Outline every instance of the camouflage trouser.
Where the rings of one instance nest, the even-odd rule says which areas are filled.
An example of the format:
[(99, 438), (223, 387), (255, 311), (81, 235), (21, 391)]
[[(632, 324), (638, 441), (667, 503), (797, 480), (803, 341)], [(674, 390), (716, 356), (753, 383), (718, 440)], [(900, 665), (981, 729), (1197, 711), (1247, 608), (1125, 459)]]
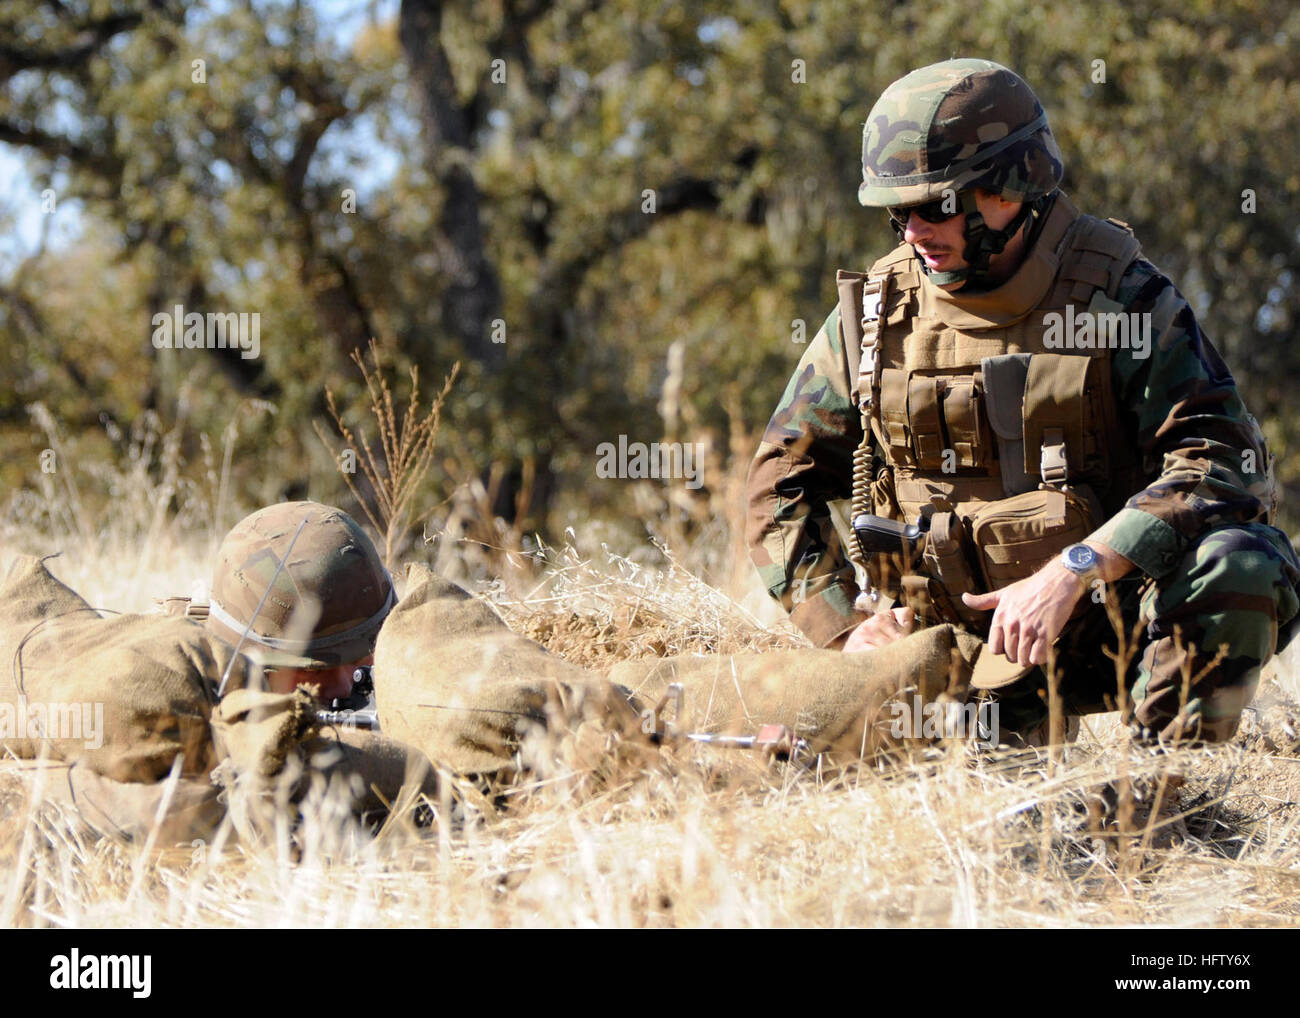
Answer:
[[(1133, 654), (1124, 673), (1125, 696), (1121, 696), (1115, 655), (1121, 641), (1103, 603), (1090, 603), (1086, 613), (1068, 626), (1058, 650), (1059, 691), (1066, 714), (1084, 714), (1125, 708), (1125, 719), (1139, 736), (1147, 740), (1223, 742), (1234, 736), (1242, 711), (1254, 696), (1262, 667), (1279, 648), (1279, 629), (1287, 639), (1299, 609), (1300, 564), (1287, 537), (1276, 529), (1259, 523), (1212, 529), (1187, 551), (1177, 567), (1160, 580), (1125, 579), (1113, 584), (1126, 639)], [(998, 696), (1002, 730), (1024, 734), (1039, 727), (1048, 716), (1047, 680), (1039, 669)]]

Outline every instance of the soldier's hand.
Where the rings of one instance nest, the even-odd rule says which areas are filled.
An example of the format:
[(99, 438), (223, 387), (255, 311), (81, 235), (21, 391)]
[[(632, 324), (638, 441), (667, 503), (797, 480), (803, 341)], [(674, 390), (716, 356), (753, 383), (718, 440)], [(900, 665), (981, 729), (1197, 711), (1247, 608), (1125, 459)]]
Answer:
[(879, 612), (860, 624), (850, 632), (842, 648), (844, 653), (857, 652), (878, 649), (906, 636), (913, 631), (915, 619), (913, 610), (909, 607), (896, 607), (887, 612)]
[(994, 610), (988, 642), (990, 649), (1024, 666), (1046, 664), (1049, 649), (1060, 634), (1086, 588), (1084, 581), (1054, 560), (1034, 575), (987, 594), (962, 594), (964, 603), (973, 610)]

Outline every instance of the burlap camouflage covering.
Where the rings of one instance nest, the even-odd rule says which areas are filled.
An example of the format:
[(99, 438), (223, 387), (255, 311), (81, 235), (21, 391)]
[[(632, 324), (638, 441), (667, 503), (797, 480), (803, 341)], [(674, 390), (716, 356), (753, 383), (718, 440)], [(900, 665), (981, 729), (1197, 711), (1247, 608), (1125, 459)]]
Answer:
[(433, 767), (424, 753), (382, 732), (361, 729), (329, 727), (318, 731), (302, 745), (310, 773), (321, 775), (326, 782), (337, 780), (346, 782), (353, 809), (366, 818), (378, 818), (388, 814), (405, 798), (408, 803), (419, 795), (431, 802), (439, 801), (440, 784)]
[(368, 815), (414, 791), (433, 797), (438, 790), (429, 761), (417, 751), (381, 734), (319, 727), (307, 692), (282, 695), (250, 690), (250, 664), (241, 656), (235, 658), (225, 699), (214, 707), (215, 690), (233, 651), (195, 622), (178, 617), (135, 615), (102, 616), (52, 574), (38, 557), (16, 556), (0, 581), (0, 658), (13, 666), (0, 669), (0, 754), (38, 762), (23, 768), (25, 784), (38, 782), (44, 796), (76, 809), (90, 827), (101, 834), (139, 838), (155, 828), (163, 842), (208, 836), (237, 788), (261, 796), (291, 770), (291, 799), (303, 795), (316, 777), (342, 786), (353, 809)]
[[(230, 792), (240, 787), (245, 794), (262, 798), (274, 806), (277, 799), (300, 800), (315, 783), (340, 789), (349, 808), (369, 819), (404, 798), (422, 795), (436, 801), (439, 789), (432, 765), (423, 753), (384, 733), (337, 726), (321, 726), (316, 719), (316, 702), (304, 688), (284, 694), (238, 688), (228, 692), (212, 715), (213, 736), (223, 761), (213, 777)], [(247, 835), (249, 803), (243, 803), (240, 825)], [(264, 820), (272, 820), (269, 810), (262, 810)]]
[[(125, 615), (101, 617), (78, 595), (50, 574), (42, 560), (29, 556), (16, 557), (0, 587), (0, 673), (0, 750), (28, 759), (43, 755), (68, 763), (81, 762), (100, 775), (119, 781), (153, 782), (167, 775), (179, 755), (184, 776), (206, 774), (214, 761), (208, 721), (215, 686), (231, 656), (231, 649), (190, 621), (157, 616)], [(246, 662), (240, 657), (232, 671), (238, 685), (246, 681)]]
[(268, 691), (242, 688), (228, 691), (212, 715), (213, 737), (223, 759), (231, 762), (236, 769), (250, 777), (269, 778), (279, 773), (289, 758), (299, 754), (302, 742), (310, 736), (316, 726), (314, 700), (306, 690), (299, 688), (290, 693), (273, 693)]
[(546, 731), (557, 737), (576, 735), (586, 726), (614, 730), (636, 729), (638, 713), (623, 691), (512, 631), (488, 604), (418, 565), (408, 570), (407, 592), (384, 623), (375, 648), (376, 705), (383, 731), (424, 751), (441, 766), (461, 774), (504, 777), (526, 766), (518, 755), (529, 735)]
[[(202, 840), (210, 843), (229, 816), (234, 833), (246, 841), (258, 840), (273, 830), (284, 800), (301, 802), (315, 786), (327, 794), (334, 794), (340, 807), (367, 821), (382, 821), (397, 805), (411, 806), (418, 796), (437, 803), (440, 786), (425, 755), (379, 733), (355, 729), (325, 729), (301, 741), (276, 775), (246, 784), (242, 792), (235, 791), (236, 775), (217, 770), (218, 778), (233, 779), (228, 787), (207, 778), (183, 778), (178, 773), (158, 781), (124, 782), (105, 777), (84, 764), (42, 760), (12, 761), (6, 769), (18, 775), (30, 799), (52, 805), (96, 835), (140, 842), (152, 837), (158, 846)], [(232, 793), (238, 798), (237, 806), (230, 808)]]
[[(894, 756), (934, 742), (934, 738), (918, 738), (925, 727), (910, 724), (916, 707), (939, 702), (946, 696), (956, 705), (967, 698), (969, 678), (982, 645), (977, 637), (945, 625), (926, 629), (874, 651), (847, 654), (830, 650), (794, 650), (726, 655), (684, 656), (623, 662), (613, 667), (609, 678), (633, 690), (643, 702), (658, 702), (672, 682), (683, 684), (682, 716), (675, 722), (681, 730), (751, 734), (762, 724), (782, 724), (807, 741), (812, 751), (827, 753), (833, 762)], [(904, 715), (892, 705), (904, 704), (909, 721), (896, 724)]]
[[(672, 722), (678, 730), (752, 734), (763, 724), (788, 725), (817, 752), (829, 752), (839, 759), (872, 758), (935, 741), (895, 731), (893, 703), (905, 702), (909, 710), (950, 696), (954, 704), (966, 700), (970, 675), (982, 646), (978, 638), (948, 626), (936, 626), (874, 652), (856, 654), (811, 650), (678, 657), (622, 662), (604, 678), (560, 659), (537, 644), (511, 632), (488, 604), (414, 566), (408, 592), (386, 622), (376, 646), (376, 696), (383, 730), (421, 748), (441, 765), (462, 774), (508, 777), (521, 768), (520, 748), (528, 734), (548, 725), (552, 735), (589, 742), (592, 727), (627, 737), (655, 729), (660, 721)], [(649, 712), (675, 681), (685, 688), (680, 717), (652, 718)]]
[(27, 794), (33, 801), (51, 804), (70, 817), (81, 821), (92, 833), (111, 838), (143, 842), (152, 835), (156, 845), (168, 845), (202, 839), (210, 842), (226, 814), (220, 788), (206, 779), (182, 778), (179, 774), (159, 781), (141, 782), (117, 781), (97, 773), (82, 762), (70, 763), (36, 760), (10, 764), (22, 780)]

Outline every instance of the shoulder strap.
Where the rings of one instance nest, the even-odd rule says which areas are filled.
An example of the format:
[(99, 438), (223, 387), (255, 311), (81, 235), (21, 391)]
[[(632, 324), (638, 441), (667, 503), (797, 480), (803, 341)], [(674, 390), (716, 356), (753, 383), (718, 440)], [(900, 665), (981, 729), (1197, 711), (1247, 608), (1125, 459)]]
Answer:
[(863, 302), (863, 291), (867, 274), (838, 269), (836, 276), (836, 282), (838, 294), (839, 332), (847, 375), (851, 386), (854, 403), (858, 405), (857, 381), (861, 356), (862, 333), (860, 315)]
[[(898, 249), (872, 265), (866, 273), (839, 271), (837, 277), (840, 337), (853, 400), (862, 415), (862, 439), (853, 456), (851, 511), (853, 518), (871, 511), (872, 416), (879, 412), (875, 404), (880, 382), (877, 352), (881, 321), (885, 314), (899, 255)], [(872, 587), (865, 551), (855, 539), (847, 550), (862, 592), (855, 602), (856, 609), (866, 612), (884, 610), (890, 605), (881, 603), (881, 594)]]
[(1111, 301), (1116, 297), (1122, 276), (1134, 260), (1141, 256), (1141, 246), (1127, 224), (1115, 219), (1102, 220), (1088, 215), (1079, 215), (1068, 238), (1059, 275), (1069, 286), (1069, 299), (1080, 304), (1087, 304), (1100, 289)]
[(901, 245), (892, 252), (874, 263), (865, 273), (839, 270), (836, 277), (838, 300), (840, 337), (844, 354), (844, 361), (855, 405), (865, 411), (878, 384), (874, 351), (880, 328), (880, 321), (899, 289), (897, 283), (909, 284), (906, 265), (913, 257), (910, 247)]

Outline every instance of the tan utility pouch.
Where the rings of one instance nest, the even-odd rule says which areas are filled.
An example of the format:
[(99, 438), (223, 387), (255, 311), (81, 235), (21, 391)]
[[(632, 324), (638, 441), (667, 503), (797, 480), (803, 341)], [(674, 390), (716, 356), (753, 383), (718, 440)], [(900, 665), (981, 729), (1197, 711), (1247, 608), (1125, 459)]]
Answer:
[(1084, 540), (1094, 529), (1100, 514), (1095, 497), (1086, 486), (1066, 489), (1044, 488), (975, 507), (964, 519), (989, 591), (998, 589), (1031, 575), (1069, 545)]
[(933, 599), (947, 621), (958, 621), (977, 631), (987, 626), (988, 613), (967, 608), (961, 598), (962, 593), (978, 593), (983, 591), (969, 558), (966, 531), (959, 516), (953, 512), (946, 511), (933, 513), (923, 555), (926, 573), (935, 581), (932, 587)]

